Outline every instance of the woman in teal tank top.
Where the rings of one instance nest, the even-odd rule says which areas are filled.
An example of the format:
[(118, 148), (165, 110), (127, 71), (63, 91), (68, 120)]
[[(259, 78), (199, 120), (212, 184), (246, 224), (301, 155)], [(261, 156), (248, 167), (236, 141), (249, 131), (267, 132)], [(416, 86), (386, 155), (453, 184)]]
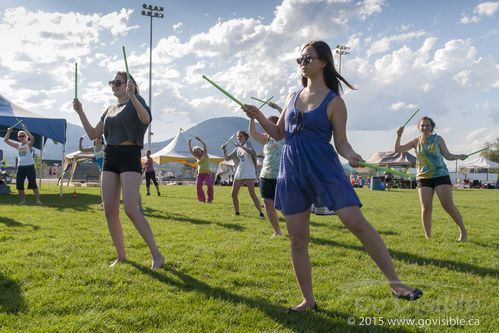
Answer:
[[(327, 208), (334, 211), (341, 221), (361, 242), (366, 250), (385, 276), (395, 297), (413, 300), (420, 298), (423, 294), (421, 290), (409, 287), (401, 282), (396, 273), (389, 253), (381, 237), (363, 215), (360, 208), (361, 204), (339, 161), (338, 154), (344, 157), (354, 167), (360, 166), (358, 162), (364, 160), (353, 149), (347, 140), (346, 129), (347, 110), (343, 100), (340, 96), (341, 90), (340, 81), (353, 88), (335, 69), (331, 50), (324, 41), (316, 41), (305, 44), (297, 61), (301, 72), (303, 89), (289, 96), (277, 124), (272, 124), (256, 106), (246, 105), (243, 109), (250, 118), (255, 118), (269, 135), (277, 140), (286, 139), (282, 152), (274, 205), (284, 214), (291, 243), (291, 257), (296, 278), (304, 300), (296, 306), (290, 308), (288, 312), (300, 312), (317, 308), (312, 289), (311, 265), (308, 249), (310, 237), (310, 217), (312, 205)], [(334, 133), (335, 149), (330, 143)]]
[(459, 241), (467, 241), (467, 232), (461, 214), (454, 204), (452, 194), (452, 187), (447, 168), (443, 159), (451, 160), (455, 160), (459, 159), (464, 160), (467, 156), (463, 154), (457, 155), (449, 153), (443, 138), (433, 132), (435, 124), (431, 118), (422, 117), (417, 125), (421, 135), (411, 140), (404, 145), (400, 145), (400, 140), (405, 127), (400, 127), (397, 131), (397, 136), (394, 151), (397, 153), (407, 152), (411, 149), (415, 149), (417, 160), (417, 185), (421, 206), (421, 215), (423, 228), (427, 239), (431, 238), (432, 212), (432, 205), (434, 192), (436, 192), (442, 206), (458, 226), (460, 230), (460, 234)]

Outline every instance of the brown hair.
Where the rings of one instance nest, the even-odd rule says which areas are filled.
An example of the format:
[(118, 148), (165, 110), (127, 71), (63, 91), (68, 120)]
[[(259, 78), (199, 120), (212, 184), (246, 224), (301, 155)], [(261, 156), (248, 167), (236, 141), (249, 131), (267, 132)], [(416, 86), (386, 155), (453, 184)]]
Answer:
[[(135, 89), (134, 94), (136, 95), (140, 94), (140, 91), (138, 86), (135, 80), (132, 75), (130, 75), (130, 79), (131, 79), (135, 86)], [(127, 73), (123, 71), (119, 71), (115, 74), (122, 76), (124, 79), (125, 86), (127, 82)]]
[(279, 119), (277, 116), (270, 116), (269, 115), (268, 120), (275, 124), (277, 124), (277, 123)]
[(430, 122), (431, 128), (432, 133), (435, 127), (435, 122), (430, 118), (426, 116), (425, 116), (421, 118), (418, 123), (418, 128), (419, 128), (422, 121), (424, 120), (428, 120)]
[[(326, 65), (323, 71), (324, 78), (326, 86), (340, 96), (340, 92), (343, 92), (343, 89), (341, 85), (340, 80), (345, 84), (351, 89), (355, 90), (357, 88), (354, 87), (348, 82), (337, 72), (335, 67), (331, 50), (327, 43), (323, 41), (311, 41), (304, 46), (302, 50), (309, 46), (313, 47), (317, 53), (319, 59), (326, 61)], [(302, 75), (302, 84), (305, 88), (308, 83), (308, 79)]]
[(246, 137), (246, 141), (249, 137), (249, 134), (245, 131), (244, 130), (240, 130), (239, 129), (238, 134), (241, 133)]

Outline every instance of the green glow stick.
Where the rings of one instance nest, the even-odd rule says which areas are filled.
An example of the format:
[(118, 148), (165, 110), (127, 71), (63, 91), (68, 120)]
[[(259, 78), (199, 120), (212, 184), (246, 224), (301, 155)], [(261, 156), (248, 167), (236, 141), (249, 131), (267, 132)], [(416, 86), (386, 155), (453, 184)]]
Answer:
[(405, 127), (407, 124), (414, 116), (419, 110), (418, 108), (411, 117), (406, 121), (402, 127)]
[(234, 145), (237, 145), (231, 141), (231, 140), (233, 136), (229, 139), (227, 139), (227, 138), (222, 136), (223, 139), (227, 140), (225, 144), (223, 145), (225, 145), (230, 142), (231, 143)]
[(127, 80), (131, 79), (130, 78), (130, 76), (128, 66), (126, 55), (125, 48), (124, 46), (122, 47), (123, 53), (125, 64), (126, 70)]
[(224, 136), (223, 138), (227, 140), (225, 143), (225, 145), (230, 142), (233, 143), (231, 141), (234, 137), (236, 134), (235, 132), (230, 138), (231, 139), (226, 139)]
[(259, 107), (257, 108), (260, 109), (270, 101), (273, 97), (272, 95), (267, 101), (262, 100), (254, 97), (251, 97), (251, 98), (261, 102), (264, 103)]
[(476, 154), (485, 150), (487, 150), (491, 147), (488, 147), (484, 148), (480, 150), (474, 152), (466, 155), (466, 157), (468, 157), (472, 155)]
[(396, 175), (406, 178), (414, 179), (416, 178), (412, 175), (405, 174), (400, 172), (396, 171), (383, 167), (370, 164), (364, 162), (358, 161), (359, 164), (376, 170), (383, 171)]
[(246, 109), (246, 106), (222, 88), (209, 79), (204, 75), (202, 77), (209, 82), (223, 93), (228, 97), (238, 104), (244, 109)]
[(13, 128), (19, 124), (24, 120), (20, 119), (22, 120), (17, 119), (17, 118), (15, 119), (19, 121), (18, 122), (12, 126), (10, 127)]
[(77, 63), (75, 63), (75, 99), (77, 99), (77, 74), (78, 70), (77, 67)]

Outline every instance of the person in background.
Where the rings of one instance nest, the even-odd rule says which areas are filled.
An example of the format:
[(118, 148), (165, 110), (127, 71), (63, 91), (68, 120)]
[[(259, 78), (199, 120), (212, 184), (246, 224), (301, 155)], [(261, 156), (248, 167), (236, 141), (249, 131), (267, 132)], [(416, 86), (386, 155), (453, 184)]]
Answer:
[[(281, 236), (282, 232), (279, 223), (279, 219), (277, 211), (274, 206), (275, 193), (277, 178), (279, 170), (282, 148), (284, 144), (284, 140), (277, 141), (266, 133), (260, 133), (256, 131), (255, 121), (254, 118), (250, 118), (249, 131), (250, 136), (264, 147), (264, 158), (262, 168), (260, 172), (259, 184), (260, 192), (268, 218), (274, 230), (272, 237)], [(275, 124), (276, 124), (279, 118), (275, 116), (269, 116), (268, 120)], [(280, 112), (283, 110), (280, 107), (269, 101), (269, 105)]]
[(455, 155), (450, 153), (442, 137), (434, 133), (435, 123), (430, 117), (422, 117), (417, 125), (420, 132), (420, 136), (409, 141), (403, 145), (399, 144), (403, 133), (404, 127), (398, 128), (394, 149), (395, 153), (402, 153), (414, 149), (416, 153), (417, 181), (417, 185), (421, 207), (421, 216), (423, 228), (427, 239), (431, 238), (433, 198), (435, 191), (444, 209), (459, 227), (460, 231), (460, 236), (458, 241), (467, 241), (467, 232), (461, 214), (454, 204), (452, 194), (452, 185), (444, 159), (451, 160), (465, 160), (468, 156), (464, 154)]
[(119, 214), (121, 192), (123, 196), (123, 204), (125, 212), (148, 246), (152, 256), (152, 262), (151, 266), (153, 269), (161, 267), (165, 259), (159, 250), (149, 223), (145, 217), (138, 210), (139, 194), (139, 188), (142, 180), (140, 156), (145, 132), (151, 120), (151, 113), (143, 98), (139, 94), (139, 90), (133, 77), (127, 78), (127, 73), (121, 71), (116, 73), (113, 79), (109, 84), (117, 102), (109, 106), (95, 127), (91, 125), (86, 116), (79, 100), (75, 98), (73, 102), (73, 108), (77, 113), (88, 136), (92, 140), (104, 134), (107, 144), (104, 150), (104, 156), (102, 178), (102, 189), (104, 204), (104, 209), (110, 234), (117, 253), (117, 259), (110, 267), (126, 260), (123, 232)]
[(256, 152), (251, 144), (248, 140), (249, 134), (242, 130), (237, 132), (237, 137), (238, 143), (234, 145), (236, 148), (228, 155), (226, 149), (226, 144), (222, 145), (221, 149), (223, 150), (225, 161), (234, 160), (236, 167), (232, 189), (232, 199), (235, 212), (234, 215), (240, 216), (238, 194), (240, 189), (243, 184), (246, 184), (250, 195), (253, 200), (255, 206), (259, 213), (261, 218), (265, 218), (262, 211), (260, 202), (255, 193), (254, 186), (256, 179)]
[(28, 130), (24, 123), (22, 126), (23, 130), (17, 132), (18, 139), (20, 143), (12, 142), (9, 138), (13, 128), (11, 127), (7, 129), (7, 132), (4, 138), (4, 142), (18, 151), (18, 164), (16, 176), (16, 189), (18, 190), (21, 200), (20, 205), (26, 205), (27, 203), (25, 196), (24, 185), (25, 179), (28, 178), (28, 189), (32, 189), (36, 200), (36, 204), (41, 205), (40, 196), (36, 181), (36, 175), (35, 164), (33, 156), (33, 151), (34, 137)]
[(209, 166), (209, 158), (205, 142), (201, 140), (198, 136), (194, 137), (203, 145), (203, 148), (196, 146), (193, 149), (191, 146), (192, 137), (188, 141), (188, 145), (190, 153), (196, 158), (197, 162), (197, 169), (198, 173), (196, 179), (197, 197), (199, 202), (206, 202), (206, 198), (205, 194), (203, 190), (203, 183), (206, 183), (208, 199), (207, 202), (210, 203), (214, 200), (214, 192), (213, 187), (212, 178)]
[(147, 191), (146, 195), (150, 196), (150, 185), (152, 179), (157, 191), (157, 195), (159, 196), (161, 195), (156, 177), (154, 168), (153, 164), (153, 160), (150, 155), (151, 155), (151, 150), (148, 149), (146, 152), (146, 160), (144, 164), (143, 171), (144, 172), (145, 170), (146, 182), (146, 187)]
[[(402, 283), (397, 276), (389, 253), (381, 237), (362, 214), (360, 200), (348, 179), (338, 158), (338, 154), (344, 157), (353, 168), (361, 165), (357, 162), (364, 160), (353, 150), (347, 139), (346, 130), (347, 113), (345, 104), (340, 95), (341, 89), (340, 81), (353, 88), (335, 69), (332, 53), (326, 42), (314, 41), (305, 45), (297, 61), (302, 75), (302, 89), (289, 95), (284, 109), (276, 125), (268, 120), (258, 108), (252, 105), (245, 105), (242, 109), (251, 118), (255, 118), (269, 135), (277, 140), (286, 139), (282, 152), (281, 163), (276, 187), (275, 206), (284, 214), (291, 243), (291, 257), (294, 271), (303, 299), (302, 303), (288, 309), (288, 313), (299, 312), (318, 308), (313, 293), (312, 284), (311, 263), (308, 248), (310, 237), (310, 213), (313, 205), (334, 211), (341, 221), (361, 242), (367, 252), (378, 266), (387, 279), (394, 297), (412, 300), (420, 298), (423, 294), (421, 290), (409, 287)], [(330, 142), (333, 135), (337, 153)]]
[(84, 138), (83, 136), (79, 138), (79, 150), (82, 152), (93, 152), (99, 169), (99, 180), (100, 188), (101, 202), (99, 206), (99, 207), (103, 207), (102, 190), (102, 168), (104, 152), (104, 139), (102, 135), (94, 140), (94, 147), (88, 148), (83, 148), (82, 143)]

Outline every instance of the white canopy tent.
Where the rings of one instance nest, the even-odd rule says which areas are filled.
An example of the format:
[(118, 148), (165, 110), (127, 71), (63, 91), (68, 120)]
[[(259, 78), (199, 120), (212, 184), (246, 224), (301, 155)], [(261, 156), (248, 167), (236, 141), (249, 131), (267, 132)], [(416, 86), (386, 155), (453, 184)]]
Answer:
[(459, 166), (460, 168), (475, 169), (482, 169), (499, 168), (499, 163), (494, 162), (487, 159), (481, 156), (474, 160), (460, 162)]
[[(188, 141), (185, 137), (183, 133), (179, 131), (175, 138), (165, 147), (159, 151), (151, 155), (151, 157), (155, 163), (159, 164), (163, 164), (171, 162), (186, 164), (193, 167), (197, 167), (197, 162), (193, 155), (190, 152), (188, 146)], [(217, 164), (223, 161), (223, 157), (221, 157), (209, 154), (209, 161)], [(145, 161), (146, 157), (142, 157), (142, 160)], [(191, 143), (194, 146), (193, 142)]]
[(487, 182), (489, 179), (490, 168), (499, 168), (499, 163), (498, 163), (488, 160), (482, 156), (481, 156), (477, 158), (477, 159), (469, 161), (460, 162), (459, 166), (459, 170), (458, 173), (462, 174), (466, 174), (470, 173), (471, 170), (483, 169), (487, 169)]

